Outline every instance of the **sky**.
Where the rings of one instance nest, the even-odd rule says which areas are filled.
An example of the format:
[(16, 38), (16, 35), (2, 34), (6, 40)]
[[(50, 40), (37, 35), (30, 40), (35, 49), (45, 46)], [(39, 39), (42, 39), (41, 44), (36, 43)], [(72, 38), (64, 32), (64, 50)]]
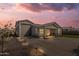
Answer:
[(21, 20), (25, 20), (26, 19), (31, 21), (37, 24), (43, 24), (51, 22), (56, 22), (62, 27), (72, 27), (70, 26), (77, 28), (79, 28), (79, 4), (77, 3), (0, 3), (0, 27), (2, 27), (6, 24), (8, 23), (12, 23), (13, 25), (14, 26), (16, 22), (16, 21)]

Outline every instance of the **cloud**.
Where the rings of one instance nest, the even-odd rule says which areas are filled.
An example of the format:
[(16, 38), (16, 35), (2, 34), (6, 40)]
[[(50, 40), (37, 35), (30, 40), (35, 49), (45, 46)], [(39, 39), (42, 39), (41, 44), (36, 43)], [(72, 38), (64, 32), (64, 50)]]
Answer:
[(20, 6), (31, 11), (38, 12), (40, 12), (46, 10), (58, 11), (62, 11), (65, 7), (67, 10), (77, 9), (75, 8), (79, 7), (79, 4), (75, 3), (42, 3), (44, 4), (33, 3), (29, 4), (25, 3), (24, 4), (20, 4)]
[(12, 9), (15, 5), (16, 4), (6, 3), (0, 3), (0, 9), (3, 10)]

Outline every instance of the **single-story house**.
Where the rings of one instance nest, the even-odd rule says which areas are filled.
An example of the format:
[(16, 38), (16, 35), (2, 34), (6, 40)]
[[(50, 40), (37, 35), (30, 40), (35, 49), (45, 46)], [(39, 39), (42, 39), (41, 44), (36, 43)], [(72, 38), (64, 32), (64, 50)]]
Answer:
[(62, 29), (56, 22), (52, 22), (41, 25), (39, 24), (35, 24), (32, 22), (28, 20), (19, 20), (21, 21), (17, 21), (16, 24), (16, 34), (21, 37), (31, 36), (32, 37), (37, 37), (44, 38), (56, 36), (61, 36), (62, 34)]

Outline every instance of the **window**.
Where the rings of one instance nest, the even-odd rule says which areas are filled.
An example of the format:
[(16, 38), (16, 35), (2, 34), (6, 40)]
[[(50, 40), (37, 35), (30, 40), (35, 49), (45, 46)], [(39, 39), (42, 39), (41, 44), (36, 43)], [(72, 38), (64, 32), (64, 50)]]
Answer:
[(41, 36), (44, 35), (44, 30), (45, 29), (41, 28), (39, 30)]
[(50, 35), (50, 29), (45, 29), (45, 35), (48, 36)]

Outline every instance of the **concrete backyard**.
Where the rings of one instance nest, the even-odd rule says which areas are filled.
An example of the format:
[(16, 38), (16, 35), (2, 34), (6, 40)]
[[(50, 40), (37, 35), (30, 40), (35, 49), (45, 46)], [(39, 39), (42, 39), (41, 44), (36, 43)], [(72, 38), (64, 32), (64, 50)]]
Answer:
[[(32, 56), (32, 54), (30, 54), (30, 51), (34, 48), (41, 48), (44, 52), (46, 56), (70, 56), (79, 55), (78, 52), (79, 54), (78, 50), (76, 54), (74, 51), (79, 49), (78, 47), (79, 45), (79, 39), (78, 38), (74, 38), (60, 37), (55, 38), (55, 40), (43, 40), (39, 39), (39, 40), (34, 38), (30, 39), (32, 38), (24, 38), (20, 40), (19, 39), (15, 37), (16, 38), (8, 38), (11, 39), (5, 42), (4, 43), (4, 51), (3, 49), (4, 54), (2, 55), (9, 56)], [(22, 44), (25, 43), (27, 44)], [(1, 44), (0, 47), (1, 49)]]

